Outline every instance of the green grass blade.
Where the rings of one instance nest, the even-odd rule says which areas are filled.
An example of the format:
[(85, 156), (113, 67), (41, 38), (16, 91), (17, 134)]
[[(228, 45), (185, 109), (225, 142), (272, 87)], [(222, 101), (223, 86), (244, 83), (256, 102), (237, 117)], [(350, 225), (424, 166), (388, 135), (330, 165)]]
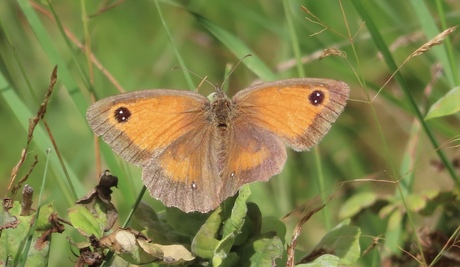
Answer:
[(460, 187), (460, 182), (451, 164), (444, 153), (440, 148), (440, 146), (431, 129), (426, 123), (421, 112), (412, 96), (411, 97), (410, 91), (394, 60), (377, 27), (361, 1), (357, 0), (351, 0), (355, 7), (361, 18), (366, 22), (366, 26), (369, 31), (376, 46), (381, 53), (390, 71), (395, 73), (394, 77), (405, 95), (407, 100), (412, 108), (412, 110), (422, 126), (424, 131), (441, 161), (446, 167), (453, 181)]
[(189, 89), (193, 90), (197, 88), (196, 87), (191, 77), (190, 72), (187, 71), (188, 69), (175, 43), (166, 21), (163, 16), (158, 0), (156, 0), (155, 3), (161, 22), (170, 42), (172, 48), (181, 68), (189, 87)]
[(257, 55), (254, 51), (253, 51), (237, 37), (231, 33), (220, 27), (209, 20), (200, 15), (196, 13), (191, 13), (194, 15), (198, 22), (202, 24), (205, 28), (225, 45), (228, 49), (234, 53), (236, 57), (240, 59), (248, 54), (253, 55), (242, 62), (260, 78), (265, 81), (275, 80), (276, 76), (263, 62)]
[[(35, 116), (23, 102), (12, 87), (8, 83), (2, 73), (0, 73), (0, 88), (2, 88), (1, 95), (16, 118), (16, 119), (27, 133), (29, 126), (29, 119)], [(39, 147), (41, 152), (47, 151), (47, 149), (53, 147), (46, 132), (40, 123), (35, 129), (34, 133), (33, 142)], [(71, 192), (69, 186), (66, 184), (64, 179), (58, 179), (54, 181), (59, 189), (66, 198), (69, 206), (76, 200), (72, 197), (75, 194)], [(56, 177), (64, 177), (60, 163), (57, 157), (50, 157), (50, 166), (53, 172), (57, 173)], [(79, 190), (83, 190), (83, 187), (75, 173), (70, 168), (69, 175), (77, 191), (78, 192), (84, 192)], [(67, 166), (68, 162), (64, 162)]]
[(25, 0), (18, 0), (18, 4), (34, 33), (43, 50), (53, 65), (58, 65), (59, 69), (59, 79), (66, 87), (83, 119), (86, 117), (86, 112), (87, 102), (80, 91), (78, 89), (79, 87), (72, 76), (65, 60), (59, 53), (52, 41), (54, 39), (50, 37), (41, 21), (31, 6), (29, 1)]
[[(425, 1), (409, 0), (410, 3), (418, 19), (422, 29), (428, 39), (430, 39), (439, 34), (440, 32), (434, 19), (427, 7)], [(432, 48), (431, 51), (434, 54), (441, 64), (444, 70), (452, 70), (452, 72), (448, 71), (444, 72), (451, 88), (459, 84), (458, 77), (456, 70), (456, 65), (451, 62), (450, 58), (453, 58), (451, 50), (451, 46), (450, 42), (447, 38), (445, 41), (447, 50), (450, 50), (450, 57), (446, 50), (443, 46)]]

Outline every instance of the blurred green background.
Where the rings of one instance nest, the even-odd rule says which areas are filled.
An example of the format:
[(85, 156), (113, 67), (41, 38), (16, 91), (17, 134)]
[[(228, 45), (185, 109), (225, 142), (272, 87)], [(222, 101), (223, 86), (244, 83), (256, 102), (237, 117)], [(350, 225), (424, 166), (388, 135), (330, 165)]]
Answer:
[[(395, 181), (407, 181), (407, 191), (420, 192), (428, 189), (451, 190), (455, 182), (448, 170), (437, 170), (430, 162), (439, 160), (436, 150), (441, 149), (450, 161), (460, 156), (458, 144), (447, 141), (459, 134), (458, 115), (432, 119), (427, 123), (439, 145), (435, 148), (417, 121), (410, 101), (401, 88), (401, 84), (391, 77), (394, 70), (379, 52), (378, 45), (386, 46), (398, 66), (415, 50), (446, 28), (458, 25), (460, 21), (460, 1), (231, 1), (52, 1), (52, 6), (46, 1), (0, 1), (0, 47), (2, 83), (0, 102), (0, 153), (0, 194), (6, 195), (11, 170), (18, 161), (27, 139), (27, 120), (35, 114), (48, 87), (50, 74), (54, 65), (58, 65), (58, 82), (51, 98), (45, 118), (59, 149), (78, 197), (82, 196), (96, 184), (98, 180), (93, 134), (87, 125), (84, 112), (91, 102), (91, 92), (98, 99), (119, 93), (105, 73), (109, 73), (127, 91), (155, 88), (194, 89), (202, 80), (192, 75), (190, 84), (182, 71), (171, 68), (181, 66), (218, 85), (226, 78), (227, 64), (234, 64), (249, 52), (254, 56), (245, 60), (230, 77), (226, 86), (230, 96), (257, 80), (272, 80), (305, 76), (343, 80), (351, 86), (351, 96), (346, 109), (317, 148), (309, 152), (296, 153), (290, 150), (288, 161), (282, 173), (268, 182), (251, 184), (251, 200), (259, 205), (263, 215), (281, 217), (315, 197), (335, 195), (324, 210), (314, 216), (305, 226), (297, 248), (308, 252), (328, 230), (342, 220), (338, 213), (344, 202), (356, 193), (370, 191), (380, 196), (397, 194)], [(458, 84), (459, 33), (454, 31), (448, 45), (441, 45), (408, 61), (399, 72), (418, 108), (425, 114), (433, 103)], [(112, 196), (122, 223), (142, 186), (139, 169), (123, 162), (105, 144), (101, 144), (103, 167), (119, 177), (119, 187)], [(53, 148), (50, 158), (44, 201), (54, 202), (62, 217), (66, 218), (66, 210), (75, 200)], [(27, 182), (39, 192), (47, 158), (45, 151), (51, 144), (41, 123), (35, 134), (26, 163), (20, 172), (19, 177), (26, 173), (34, 155), (38, 155), (39, 162)], [(386, 232), (385, 218), (363, 217), (355, 223), (362, 228), (363, 244), (370, 244), (373, 237)], [(69, 263), (70, 247), (65, 238), (69, 233), (54, 236), (51, 254), (51, 266)], [(329, 48), (341, 50), (345, 56), (330, 56), (319, 60), (323, 50)], [(377, 40), (369, 31), (369, 24), (375, 25), (384, 40)], [(287, 222), (287, 237), (288, 241), (297, 220), (296, 216)], [(146, 195), (143, 199), (160, 211), (163, 205)], [(206, 96), (215, 89), (205, 83), (199, 90)], [(100, 64), (89, 63), (88, 50)], [(88, 46), (86, 52), (78, 47), (77, 41)], [(420, 227), (427, 223), (421, 220), (414, 225)], [(102, 9), (114, 3), (118, 5), (106, 10)], [(355, 179), (374, 179), (359, 182)]]

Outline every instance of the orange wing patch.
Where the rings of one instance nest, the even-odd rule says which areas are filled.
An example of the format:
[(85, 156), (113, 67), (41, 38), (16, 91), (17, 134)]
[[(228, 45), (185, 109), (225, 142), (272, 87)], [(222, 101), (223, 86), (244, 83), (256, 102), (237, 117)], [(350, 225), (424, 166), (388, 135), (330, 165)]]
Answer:
[[(283, 88), (277, 88), (273, 87), (257, 91), (251, 94), (251, 99), (254, 105), (252, 108), (257, 116), (259, 123), (273, 132), (288, 139), (294, 139), (299, 135), (303, 134), (304, 130), (310, 126), (315, 118), (329, 103), (330, 99), (327, 91), (324, 92), (324, 99), (323, 104), (314, 106), (309, 104), (308, 95), (304, 92), (315, 90), (312, 88), (293, 88), (289, 87)], [(285, 129), (289, 129), (289, 131), (282, 131)]]
[(181, 136), (197, 128), (202, 127), (206, 122), (206, 107), (210, 104), (206, 98), (196, 93), (167, 90), (146, 90), (111, 97), (98, 101), (89, 108), (87, 115), (89, 123), (94, 132), (99, 135), (121, 156), (129, 162), (139, 165), (161, 151)]
[(330, 80), (306, 79), (293, 79), (279, 82), (268, 83), (254, 86), (239, 92), (235, 95), (234, 100), (242, 117), (250, 123), (266, 129), (280, 137), (290, 146), (297, 150), (304, 150), (316, 144), (325, 134), (343, 109), (348, 95), (348, 86), (342, 82)]
[(272, 133), (264, 129), (248, 123), (244, 118), (239, 117), (235, 119), (232, 130), (229, 135), (228, 144), (228, 152), (224, 161), (223, 168), (221, 175), (223, 183), (221, 194), (227, 197), (234, 195), (239, 188), (244, 184), (258, 181), (266, 181), (274, 175), (278, 174), (281, 170), (286, 160), (286, 149), (281, 139)]
[[(232, 160), (229, 167), (233, 169), (237, 169), (240, 171), (245, 171), (253, 169), (258, 166), (264, 163), (271, 155), (269, 149), (265, 146), (261, 146), (254, 142), (247, 142), (243, 148), (239, 148), (242, 150), (236, 151), (232, 154)], [(258, 147), (255, 146), (258, 145)]]
[(191, 186), (193, 182), (198, 183), (201, 179), (204, 172), (214, 172), (214, 175), (217, 175), (217, 170), (213, 170), (202, 161), (211, 160), (216, 161), (215, 151), (210, 151), (210, 142), (212, 142), (210, 127), (203, 126), (200, 130), (198, 130), (188, 133), (171, 144), (159, 157), (159, 164), (162, 168), (165, 176), (170, 177), (170, 179), (187, 184)]
[(122, 132), (132, 139), (135, 144), (141, 149), (151, 151), (163, 148), (187, 132), (197, 127), (196, 123), (202, 112), (202, 105), (192, 107), (191, 103), (187, 103), (187, 99), (170, 96), (162, 96), (157, 98), (151, 99), (140, 100), (134, 103), (126, 103), (114, 105), (109, 112), (114, 115), (121, 106), (127, 108), (131, 113), (130, 119), (129, 117), (126, 123), (118, 122), (114, 116), (110, 116), (110, 122), (117, 130)]
[(216, 207), (224, 198), (219, 193), (222, 186), (222, 181), (219, 177), (217, 165), (217, 152), (214, 134), (211, 128), (206, 126), (194, 130), (181, 137), (166, 148), (161, 154), (154, 158), (144, 167), (143, 174), (143, 179), (152, 196), (162, 200), (165, 205), (179, 207), (186, 212), (195, 211), (206, 212)]

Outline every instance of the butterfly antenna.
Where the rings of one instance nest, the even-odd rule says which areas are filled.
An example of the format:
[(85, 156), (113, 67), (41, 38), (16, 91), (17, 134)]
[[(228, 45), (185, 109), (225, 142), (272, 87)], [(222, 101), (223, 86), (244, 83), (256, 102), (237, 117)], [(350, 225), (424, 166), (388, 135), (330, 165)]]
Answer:
[(171, 70), (179, 70), (186, 71), (195, 76), (201, 79), (201, 81), (200, 83), (195, 90), (196, 93), (198, 90), (204, 82), (206, 82), (212, 86), (216, 91), (218, 90), (216, 86), (209, 81), (207, 80), (207, 76), (203, 77), (190, 70), (179, 67), (175, 67)]
[[(207, 76), (205, 76), (201, 81), (195, 90), (195, 92), (198, 92), (199, 88), (201, 87), (204, 82), (208, 82), (209, 84), (213, 84), (207, 80)], [(214, 85), (212, 86), (215, 88), (216, 88)]]
[(225, 83), (226, 83), (231, 75), (236, 69), (242, 61), (248, 57), (252, 56), (252, 54), (248, 54), (246, 55), (240, 59), (230, 71), (229, 73), (224, 80), (221, 85), (218, 89), (221, 90), (223, 90), (223, 87)]

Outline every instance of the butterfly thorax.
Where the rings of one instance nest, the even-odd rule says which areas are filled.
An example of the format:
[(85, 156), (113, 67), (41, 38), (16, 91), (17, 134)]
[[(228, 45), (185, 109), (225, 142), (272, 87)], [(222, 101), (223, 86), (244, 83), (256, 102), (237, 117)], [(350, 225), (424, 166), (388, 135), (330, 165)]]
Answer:
[(235, 110), (233, 102), (222, 92), (216, 92), (211, 101), (211, 119), (213, 126), (218, 131), (215, 131), (215, 140), (217, 143), (217, 167), (219, 172), (219, 176), (222, 178), (224, 168), (228, 165), (228, 148), (229, 136), (232, 131), (232, 121), (235, 114)]
[(211, 103), (211, 111), (212, 121), (215, 127), (222, 131), (226, 131), (229, 126), (230, 128), (231, 120), (234, 114), (233, 113), (232, 102), (225, 94), (221, 92), (217, 92), (213, 99)]

